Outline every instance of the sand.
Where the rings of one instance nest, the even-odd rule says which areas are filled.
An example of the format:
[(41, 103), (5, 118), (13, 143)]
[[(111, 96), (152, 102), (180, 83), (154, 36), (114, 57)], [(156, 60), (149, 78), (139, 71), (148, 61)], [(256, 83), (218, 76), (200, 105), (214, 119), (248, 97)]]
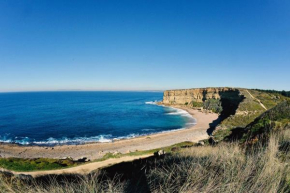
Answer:
[(4, 143), (0, 144), (0, 156), (3, 157), (31, 158), (39, 158), (39, 157), (60, 159), (66, 157), (72, 157), (73, 159), (77, 159), (82, 157), (86, 157), (92, 160), (100, 158), (104, 156), (107, 152), (116, 153), (114, 152), (127, 153), (136, 151), (147, 150), (169, 146), (180, 142), (189, 141), (196, 142), (200, 140), (208, 138), (207, 131), (210, 123), (218, 118), (218, 115), (213, 113), (208, 113), (208, 114), (200, 112), (197, 110), (180, 107), (177, 107), (183, 109), (190, 113), (196, 120), (197, 124), (186, 129), (154, 134), (145, 136), (105, 143), (95, 143), (75, 145), (63, 145), (51, 147), (31, 146), (23, 146), (15, 144), (6, 144)]

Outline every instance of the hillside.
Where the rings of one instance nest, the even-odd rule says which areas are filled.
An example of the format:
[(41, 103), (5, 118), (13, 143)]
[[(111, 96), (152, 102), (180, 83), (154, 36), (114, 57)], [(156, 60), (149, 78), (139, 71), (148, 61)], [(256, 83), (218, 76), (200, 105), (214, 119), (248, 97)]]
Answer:
[(243, 128), (236, 128), (232, 130), (230, 134), (226, 137), (226, 140), (234, 140), (232, 139), (240, 140), (244, 143), (248, 143), (252, 144), (256, 143), (259, 139), (268, 139), (270, 134), (274, 132), (281, 132), (286, 129), (290, 129), (290, 101), (288, 100), (289, 101), (284, 101), (280, 103), (271, 109), (263, 113), (252, 122), (245, 127)]
[(220, 114), (219, 119), (212, 126), (210, 133), (214, 130), (213, 135), (215, 135), (217, 139), (221, 140), (222, 139), (229, 134), (232, 129), (239, 127), (245, 127), (256, 119), (256, 118), (269, 109), (272, 108), (288, 98), (278, 93), (272, 93), (250, 89), (240, 88), (218, 87), (216, 88), (203, 88), (191, 89), (171, 90), (165, 91), (162, 103), (166, 105), (175, 105), (184, 106), (192, 108), (196, 108), (206, 112), (215, 112)]

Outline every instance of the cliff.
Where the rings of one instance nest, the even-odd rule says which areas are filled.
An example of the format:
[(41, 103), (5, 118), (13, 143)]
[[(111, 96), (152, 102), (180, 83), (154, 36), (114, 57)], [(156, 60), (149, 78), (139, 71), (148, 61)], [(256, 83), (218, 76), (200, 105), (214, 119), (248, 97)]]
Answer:
[(236, 88), (221, 87), (217, 87), (219, 88), (202, 88), (190, 89), (172, 90), (168, 90), (164, 92), (163, 100), (163, 104), (176, 104), (180, 105), (189, 104), (193, 102), (203, 102), (208, 99), (215, 99), (220, 100), (221, 98), (221, 93), (236, 93), (240, 90)]
[[(280, 94), (263, 91), (241, 88), (220, 87), (210, 88), (183, 89), (177, 90), (168, 90), (164, 92), (162, 104), (167, 105), (172, 105), (185, 106), (189, 108), (196, 108), (206, 110), (212, 112), (219, 113), (219, 119), (215, 123), (215, 125), (210, 129), (210, 133), (215, 130), (214, 134), (219, 130), (227, 130), (227, 132), (234, 128), (240, 127), (244, 127), (255, 120), (256, 118), (269, 109), (273, 108), (275, 106), (285, 100), (285, 97)], [(221, 138), (225, 137), (224, 136), (224, 131), (223, 133)]]

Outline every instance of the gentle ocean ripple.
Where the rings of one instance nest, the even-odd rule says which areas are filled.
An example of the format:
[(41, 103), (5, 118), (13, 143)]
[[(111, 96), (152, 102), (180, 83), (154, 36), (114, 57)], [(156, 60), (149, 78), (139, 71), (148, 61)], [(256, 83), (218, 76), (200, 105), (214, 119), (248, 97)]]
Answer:
[(24, 93), (0, 93), (0, 142), (41, 145), (76, 144), (87, 142), (109, 142), (113, 140), (136, 137), (137, 136), (185, 128), (195, 123), (191, 116), (185, 111), (156, 105), (155, 102), (162, 100), (163, 92), (28, 92)]

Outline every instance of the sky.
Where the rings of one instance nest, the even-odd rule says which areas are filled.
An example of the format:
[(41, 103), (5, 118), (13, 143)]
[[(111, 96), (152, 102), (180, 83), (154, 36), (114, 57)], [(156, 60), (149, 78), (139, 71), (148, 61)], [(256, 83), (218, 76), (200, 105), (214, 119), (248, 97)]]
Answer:
[(226, 86), (233, 87), (290, 90), (290, 0), (189, 0), (153, 0), (114, 0), (75, 1), (62, 0), (0, 0), (0, 92), (21, 91), (80, 90), (159, 90), (189, 88)]

